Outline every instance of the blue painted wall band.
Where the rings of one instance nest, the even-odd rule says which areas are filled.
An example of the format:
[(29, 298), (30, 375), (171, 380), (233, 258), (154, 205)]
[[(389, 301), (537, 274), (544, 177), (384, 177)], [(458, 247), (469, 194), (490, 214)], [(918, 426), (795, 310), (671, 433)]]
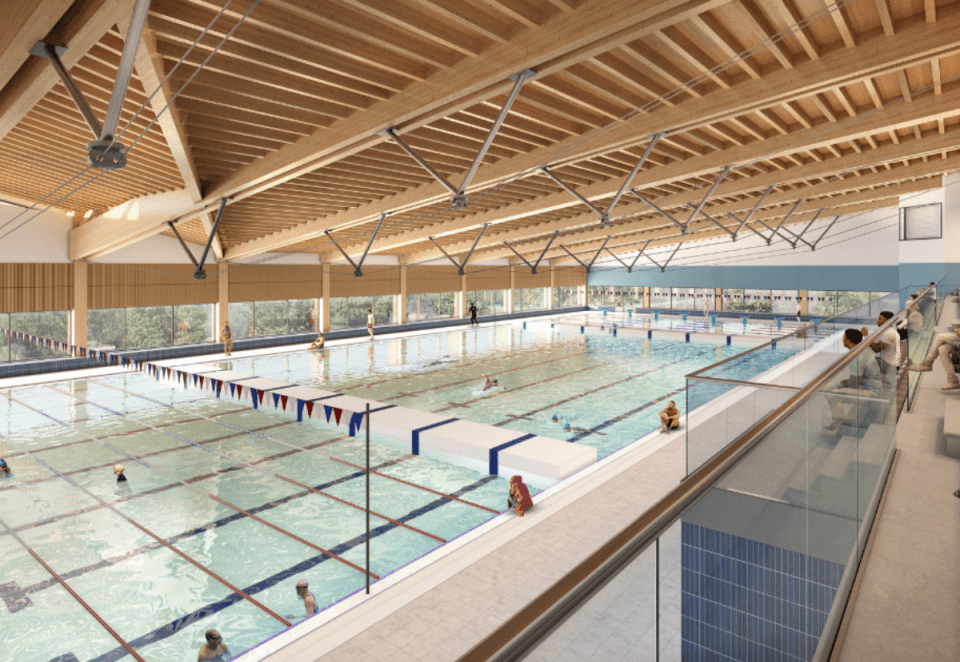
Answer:
[(421, 432), (428, 430), (457, 421), (457, 418), (453, 418), (419, 428), (412, 431), (412, 453), (419, 456), (419, 448), (420, 440), (419, 436)]
[(489, 454), (489, 473), (492, 475), (498, 475), (499, 452), (536, 436), (538, 435), (532, 433), (520, 437), (490, 449)]

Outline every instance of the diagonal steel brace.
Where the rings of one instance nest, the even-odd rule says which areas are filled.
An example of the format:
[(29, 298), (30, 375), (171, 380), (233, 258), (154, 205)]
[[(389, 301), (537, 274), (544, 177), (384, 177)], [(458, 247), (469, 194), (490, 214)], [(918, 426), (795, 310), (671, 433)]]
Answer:
[(502, 242), (531, 268), (531, 273), (535, 275), (537, 272), (537, 268), (548, 250), (558, 234), (560, 230), (556, 230), (547, 243), (547, 244), (534, 264), (531, 264), (511, 246), (506, 242)]
[(647, 241), (641, 249), (631, 264), (628, 268), (628, 273), (633, 271), (632, 270), (639, 258), (644, 252), (649, 244), (651, 243), (652, 239)]
[[(733, 237), (735, 237), (735, 233), (715, 219), (706, 213), (701, 210), (700, 214), (705, 218)], [(695, 205), (692, 203), (688, 203), (687, 206), (693, 208)]]
[(840, 216), (836, 216), (820, 236), (814, 243), (811, 249), (815, 250), (817, 245), (826, 235), (837, 221), (839, 220)]
[(803, 242), (813, 249), (813, 245), (812, 245), (807, 241), (802, 239), (803, 236), (812, 226), (819, 218), (826, 209), (827, 208), (821, 208), (815, 215), (796, 237), (796, 241), (798, 242), (802, 240)]
[(740, 223), (733, 235), (732, 240), (736, 241), (737, 236), (742, 229), (752, 218), (762, 204), (774, 189), (776, 187), (772, 185), (766, 189), (764, 193), (747, 215), (743, 221), (739, 219), (731, 213), (727, 213), (728, 216)]
[(396, 130), (392, 128), (378, 132), (378, 134), (392, 139), (433, 177), (453, 194), (452, 199), (452, 205), (455, 210), (461, 211), (468, 209), (469, 203), (466, 191), (521, 89), (525, 81), (537, 75), (532, 69), (526, 69), (514, 75), (507, 77), (515, 83), (497, 118), (491, 127), (473, 162), (464, 177), (460, 187), (455, 187), (444, 177), (431, 166), (397, 135)]
[(566, 253), (583, 267), (589, 272), (589, 267), (583, 262), (575, 255), (562, 245), (559, 247), (566, 252)]
[(729, 171), (735, 166), (729, 165), (724, 167), (719, 175), (709, 190), (704, 196), (698, 205), (694, 209), (686, 223), (683, 231), (686, 235), (687, 230), (698, 214), (701, 213), (702, 208), (707, 201), (726, 176)]
[(684, 224), (676, 220), (670, 214), (663, 210), (655, 204), (642, 196), (635, 190), (632, 190), (633, 194), (642, 202), (649, 206), (665, 218), (675, 224), (681, 229), (682, 233), (686, 233), (686, 228)]
[(628, 269), (628, 274), (631, 270), (631, 268), (618, 256), (609, 249), (606, 249), (609, 255), (610, 255), (617, 261), (621, 263), (624, 267)]
[[(804, 198), (799, 198), (795, 204), (787, 214), (781, 220), (779, 225), (774, 229), (773, 233), (768, 241), (768, 245), (773, 238), (778, 234), (783, 226), (786, 222), (795, 212), (800, 205), (804, 200)], [(783, 238), (789, 242), (786, 238), (786, 236)]]
[(229, 202), (229, 198), (222, 198), (220, 204), (218, 211), (213, 224), (203, 253), (200, 259), (194, 274), (194, 279), (206, 279), (206, 273), (203, 268), (211, 247), (214, 240), (226, 206)]
[(355, 263), (352, 259), (327, 230), (324, 230), (325, 235), (328, 237), (354, 268), (354, 277), (362, 277), (362, 266), (382, 226), (385, 218), (390, 212), (385, 212), (380, 215), (378, 224), (371, 237), (365, 250), (358, 263)]
[(481, 228), (480, 232), (475, 240), (473, 245), (461, 263), (457, 263), (455, 259), (450, 256), (440, 245), (436, 243), (433, 237), (429, 237), (430, 241), (452, 262), (458, 269), (458, 275), (462, 276), (466, 275), (464, 269), (466, 265), (476, 248), (486, 229), (489, 224), (484, 224)]

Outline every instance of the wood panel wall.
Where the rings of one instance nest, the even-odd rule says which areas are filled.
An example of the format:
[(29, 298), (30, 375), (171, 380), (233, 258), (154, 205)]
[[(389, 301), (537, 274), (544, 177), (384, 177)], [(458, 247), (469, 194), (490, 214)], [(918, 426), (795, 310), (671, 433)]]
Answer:
[(582, 286), (586, 284), (586, 273), (583, 267), (578, 265), (574, 266), (560, 266), (554, 267), (554, 282), (557, 287), (562, 287)]
[(407, 267), (407, 290), (408, 294), (459, 291), (461, 288), (461, 280), (456, 267), (452, 266), (428, 266), (421, 265)]
[(471, 291), (498, 290), (510, 289), (510, 267), (506, 266), (500, 266), (496, 267), (480, 265), (473, 267), (468, 265), (465, 269), (467, 281), (466, 290)]
[(376, 265), (362, 266), (362, 277), (355, 277), (353, 267), (349, 265), (330, 265), (330, 297), (389, 295), (400, 294), (400, 265)]
[(322, 265), (249, 265), (231, 264), (228, 274), (229, 286), (229, 301), (233, 302), (320, 298), (322, 292)]
[(216, 303), (218, 296), (218, 281), (216, 264), (206, 266), (207, 279), (197, 280), (192, 277), (195, 269), (192, 265), (162, 264), (104, 264), (90, 263), (88, 267), (89, 273), (88, 309)]
[(0, 313), (34, 312), (68, 310), (73, 309), (73, 265), (69, 263), (0, 263)]
[(515, 274), (514, 289), (543, 288), (551, 287), (550, 267), (543, 265), (539, 266), (536, 275), (532, 274), (530, 267), (524, 265), (514, 266)]

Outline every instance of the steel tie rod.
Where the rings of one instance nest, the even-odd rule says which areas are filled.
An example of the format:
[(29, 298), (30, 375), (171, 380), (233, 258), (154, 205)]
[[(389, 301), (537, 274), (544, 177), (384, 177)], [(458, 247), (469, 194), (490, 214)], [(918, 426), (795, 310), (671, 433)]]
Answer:
[[(254, 520), (329, 557), (337, 560), (365, 574), (365, 569), (345, 559), (267, 521), (223, 499), (200, 489), (173, 475), (166, 471), (84, 432), (76, 427), (19, 400), (6, 393), (0, 393), (9, 400), (38, 413), (43, 416), (86, 437), (99, 444), (142, 465), (147, 468), (162, 474), (201, 495), (205, 496)], [(380, 577), (372, 574), (376, 579)]]
[(0, 434), (0, 439), (26, 455), (39, 464), (97, 501), (103, 506), (126, 520), (135, 527), (139, 529), (216, 580), (288, 627), (292, 624), (268, 608), (245, 592), (201, 564), (181, 550), (171, 545), (167, 541), (120, 511), (114, 506), (70, 478), (66, 476), (28, 450), (20, 446), (8, 438)]

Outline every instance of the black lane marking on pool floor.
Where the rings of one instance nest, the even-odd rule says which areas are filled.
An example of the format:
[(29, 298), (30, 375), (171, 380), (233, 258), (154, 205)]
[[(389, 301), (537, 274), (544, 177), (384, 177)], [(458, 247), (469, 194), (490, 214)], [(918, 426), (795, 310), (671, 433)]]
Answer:
[[(119, 563), (128, 559), (162, 547), (162, 543), (154, 542), (131, 550), (126, 553), (104, 559), (96, 563), (61, 574), (64, 579), (71, 579)], [(7, 605), (9, 611), (15, 612), (29, 605), (22, 605), (14, 609), (11, 605), (16, 605), (17, 601), (30, 594), (59, 584), (53, 579), (48, 579), (26, 587), (20, 588), (14, 581), (0, 586), (0, 597)], [(236, 513), (165, 539), (168, 543), (173, 544), (244, 518), (244, 514)], [(277, 507), (295, 499), (312, 494), (308, 491), (301, 491), (247, 510), (254, 514)], [(337, 485), (352, 479), (363, 476), (365, 472), (356, 472), (324, 483), (319, 486), (324, 488)], [(220, 471), (189, 479), (188, 482), (195, 482), (218, 475), (242, 469), (247, 467), (232, 467)], [(411, 455), (395, 458), (370, 468), (373, 470), (387, 467), (415, 456)], [(269, 457), (258, 462), (268, 461), (277, 458)], [(128, 499), (121, 499), (111, 503), (118, 503)], [(28, 525), (20, 528), (32, 528)]]
[[(238, 602), (241, 598), (235, 593), (221, 600), (210, 603), (133, 640), (127, 641), (135, 650), (172, 636), (187, 626), (211, 616)], [(252, 595), (263, 591), (315, 567), (331, 557), (325, 555), (318, 555), (287, 568), (244, 589), (247, 594)], [(421, 516), (449, 502), (447, 499), (439, 498), (403, 516), (398, 520), (405, 522)], [(362, 534), (329, 550), (340, 556), (352, 549), (365, 543), (366, 535)], [(89, 662), (116, 662), (129, 654), (121, 646), (90, 660)], [(487, 476), (449, 495), (459, 497), (496, 480), (499, 476)], [(394, 523), (387, 523), (371, 530), (370, 535), (371, 539), (384, 534), (397, 527)], [(225, 639), (229, 639), (229, 632), (223, 631)]]
[[(30, 449), (37, 454), (53, 450), (57, 450), (81, 444), (97, 443), (91, 439), (82, 439), (76, 441), (53, 445), (40, 449)], [(145, 432), (151, 428), (146, 427), (138, 429), (116, 433), (95, 438), (102, 441), (108, 440), (123, 436)], [(6, 487), (0, 487), (0, 492), (12, 489), (16, 489), (21, 485), (45, 481), (54, 478), (46, 478), (20, 482)], [(201, 415), (194, 418), (153, 426), (159, 428), (204, 420)], [(209, 415), (211, 417), (246, 411), (246, 409), (236, 409)], [(20, 452), (5, 456), (7, 460), (15, 458), (28, 457)], [(62, 426), (51, 426), (51, 430), (56, 429), (61, 429)], [(89, 418), (79, 420), (90, 420)]]
[[(496, 427), (501, 427), (512, 422), (516, 419), (529, 416), (597, 392), (658, 371), (665, 367), (693, 359), (704, 354), (715, 351), (715, 347), (665, 364), (660, 365), (655, 368), (605, 385), (582, 393), (535, 410), (530, 411), (495, 424)], [(598, 430), (631, 414), (627, 413), (604, 423), (568, 441), (572, 442), (580, 439)], [(658, 398), (636, 409), (633, 413), (639, 412), (652, 403), (659, 402)], [(675, 391), (673, 395), (679, 393)]]
[(575, 442), (591, 434), (598, 433), (598, 431), (663, 401), (683, 392), (687, 388), (685, 386), (650, 401), (639, 407), (624, 413), (600, 424), (591, 429), (581, 433), (568, 441)]
[[(43, 478), (22, 481), (10, 486), (0, 488), (0, 492), (19, 488), (25, 485), (30, 485), (57, 480), (56, 475)], [(116, 462), (109, 462), (98, 465), (93, 465), (79, 469), (60, 472), (65, 475), (70, 476), (89, 471), (113, 466)], [(137, 457), (151, 457), (176, 451), (188, 449), (192, 447), (188, 444), (143, 454)], [(225, 440), (239, 436), (245, 433), (237, 432), (231, 434), (200, 441), (195, 443), (203, 445)], [(285, 421), (253, 429), (258, 432), (291, 424), (294, 421)], [(111, 440), (120, 435), (99, 438), (102, 441)], [(63, 446), (54, 446), (42, 450), (59, 449)], [(23, 529), (14, 527), (15, 532)], [(92, 440), (83, 443), (97, 443)], [(0, 538), (6, 533), (0, 531)], [(38, 454), (43, 451), (35, 450)]]

